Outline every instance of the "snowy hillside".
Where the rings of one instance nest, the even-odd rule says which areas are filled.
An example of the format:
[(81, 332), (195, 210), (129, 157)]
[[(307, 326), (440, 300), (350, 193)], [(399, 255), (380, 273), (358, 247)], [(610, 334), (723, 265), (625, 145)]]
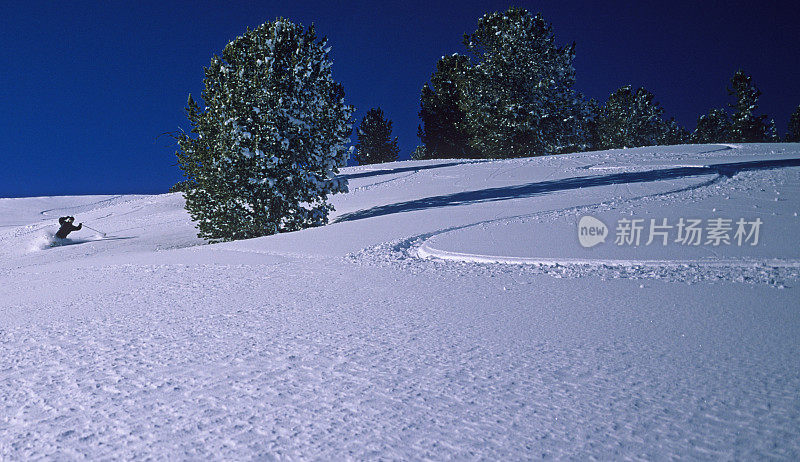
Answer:
[[(245, 241), (207, 245), (197, 237), (180, 195), (0, 198), (0, 459), (251, 459), (470, 459), (511, 460), (563, 457), (611, 459), (725, 458), (730, 459), (800, 459), (800, 144), (698, 145), (631, 149), (501, 161), (413, 161), (343, 169), (351, 192), (333, 197), (336, 211), (329, 226)], [(606, 226), (605, 241), (588, 248), (580, 244), (578, 222), (587, 214)], [(91, 227), (72, 233), (66, 246), (47, 246), (63, 214)], [(686, 241), (689, 222), (699, 229), (698, 246)], [(630, 231), (642, 226), (639, 246)]]

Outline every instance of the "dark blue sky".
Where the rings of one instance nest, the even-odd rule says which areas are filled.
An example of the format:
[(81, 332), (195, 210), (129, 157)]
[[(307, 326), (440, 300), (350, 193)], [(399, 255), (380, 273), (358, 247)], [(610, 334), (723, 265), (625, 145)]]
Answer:
[(204, 65), (232, 39), (250, 28), (282, 15), (305, 25), (315, 23), (319, 34), (327, 36), (333, 48), (334, 78), (344, 85), (349, 103), (356, 105), (358, 121), (370, 107), (381, 106), (392, 121), (405, 159), (417, 144), (419, 93), (441, 55), (462, 51), (461, 36), (475, 29), (476, 21), (482, 14), (516, 5), (541, 13), (552, 23), (559, 43), (577, 42), (577, 89), (603, 102), (610, 92), (625, 84), (647, 87), (670, 115), (691, 130), (699, 114), (728, 103), (726, 87), (735, 69), (744, 68), (763, 92), (760, 110), (775, 119), (782, 135), (791, 112), (800, 102), (800, 58), (796, 47), (800, 31), (794, 7), (773, 2), (650, 2), (458, 1), (350, 2), (343, 6), (337, 1), (205, 1), (177, 2), (165, 1), (3, 2), (0, 29), (0, 197), (75, 194), (163, 192), (180, 179), (171, 138), (159, 135), (186, 126), (183, 110), (188, 92), (200, 96)]

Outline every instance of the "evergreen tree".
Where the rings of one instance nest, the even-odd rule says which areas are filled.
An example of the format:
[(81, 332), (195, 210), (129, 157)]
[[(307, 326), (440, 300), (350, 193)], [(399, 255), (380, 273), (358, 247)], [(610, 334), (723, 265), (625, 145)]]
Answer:
[(358, 130), (358, 141), (355, 147), (354, 159), (361, 165), (396, 161), (399, 153), (398, 142), (397, 136), (391, 140), (392, 124), (391, 120), (385, 119), (383, 111), (379, 108), (374, 108), (369, 110), (362, 120)]
[(691, 139), (691, 134), (684, 127), (680, 126), (674, 118), (671, 118), (665, 122), (665, 129), (664, 134), (659, 144), (666, 145), (675, 145), (688, 143)]
[(767, 116), (754, 114), (758, 107), (758, 102), (761, 92), (752, 82), (752, 78), (739, 69), (731, 79), (731, 86), (728, 90), (729, 95), (735, 98), (736, 102), (730, 105), (734, 110), (731, 123), (730, 137), (732, 142), (761, 142), (770, 140), (770, 124), (766, 122)]
[(601, 106), (599, 104), (594, 98), (587, 101), (586, 106), (589, 116), (586, 120), (586, 150), (596, 150), (600, 149), (600, 141), (597, 123), (598, 123)]
[(597, 133), (598, 149), (608, 149), (656, 145), (671, 142), (670, 138), (679, 136), (680, 130), (675, 123), (672, 129), (662, 118), (664, 110), (654, 99), (654, 95), (642, 87), (634, 91), (631, 86), (624, 86), (610, 95), (605, 105), (600, 109), (595, 121)]
[(479, 19), (477, 30), (473, 34), (464, 36), (464, 43), (475, 64), (468, 72), (465, 107), (472, 149), (484, 157), (496, 158), (541, 155), (581, 149), (586, 146), (586, 122), (588, 111), (581, 95), (574, 91), (575, 73), (572, 63), (575, 55), (573, 45), (557, 47), (551, 27), (540, 15), (532, 15), (522, 8), (511, 8), (507, 12), (488, 14)]
[(470, 138), (466, 120), (465, 99), (466, 80), (470, 67), (469, 58), (456, 54), (443, 57), (438, 61), (436, 70), (431, 77), (431, 82), (424, 85), (422, 90), (419, 116), (422, 123), (418, 130), (418, 135), (425, 148), (424, 155), (428, 158), (468, 158), (474, 156), (469, 144)]
[(424, 145), (420, 145), (416, 147), (414, 151), (411, 155), (411, 159), (414, 160), (422, 160), (426, 159), (433, 158), (428, 155), (426, 147)]
[(699, 144), (708, 143), (717, 143), (729, 141), (730, 137), (731, 123), (730, 118), (725, 110), (720, 108), (712, 109), (708, 114), (699, 116), (696, 128), (692, 135), (692, 141)]
[(774, 119), (771, 119), (768, 124), (767, 141), (772, 142), (780, 142), (780, 137), (778, 134), (776, 125)]
[(347, 191), (346, 180), (336, 177), (339, 167), (346, 163), (353, 108), (345, 104), (343, 87), (332, 80), (328, 46), (325, 39), (318, 40), (313, 26), (307, 29), (281, 17), (249, 31), (227, 44), (221, 57), (214, 56), (205, 71), (203, 98), (205, 105), (204, 110), (189, 96), (186, 112), (192, 131), (178, 136), (178, 161), (186, 177), (186, 207), (199, 229), (199, 236), (215, 241), (249, 238), (324, 224), (332, 207), (327, 201), (328, 194)]
[(800, 104), (790, 117), (788, 127), (788, 132), (786, 138), (786, 142), (800, 142)]

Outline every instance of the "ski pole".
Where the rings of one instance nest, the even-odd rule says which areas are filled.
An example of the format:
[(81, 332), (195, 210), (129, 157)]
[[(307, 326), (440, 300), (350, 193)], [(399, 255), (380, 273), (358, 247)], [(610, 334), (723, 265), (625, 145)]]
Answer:
[(91, 230), (95, 231), (99, 233), (104, 237), (106, 236), (106, 233), (100, 231), (93, 228), (89, 226), (84, 224), (83, 226)]

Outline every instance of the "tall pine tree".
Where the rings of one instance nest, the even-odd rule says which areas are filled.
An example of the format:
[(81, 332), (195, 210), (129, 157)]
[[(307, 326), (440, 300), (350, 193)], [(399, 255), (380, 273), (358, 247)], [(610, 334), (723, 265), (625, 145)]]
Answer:
[(729, 95), (735, 98), (735, 102), (729, 105), (734, 109), (731, 124), (730, 137), (732, 142), (758, 142), (769, 141), (771, 137), (772, 127), (766, 120), (767, 115), (755, 115), (758, 105), (758, 99), (762, 93), (754, 84), (751, 77), (739, 69), (731, 79), (731, 86), (728, 90)]
[(300, 25), (281, 18), (248, 31), (228, 44), (220, 57), (215, 56), (205, 71), (203, 98), (206, 107), (202, 110), (190, 95), (186, 111), (192, 130), (178, 137), (178, 161), (187, 179), (185, 189), (186, 207), (199, 229), (199, 236), (215, 241), (249, 238), (324, 224), (332, 207), (327, 201), (328, 194), (347, 191), (347, 181), (337, 177), (338, 168), (346, 163), (353, 108), (345, 103), (343, 89), (331, 76), (330, 48), (325, 40), (318, 39), (313, 26), (306, 30)]
[(422, 122), (418, 130), (418, 136), (424, 147), (418, 157), (433, 158), (467, 158), (475, 156), (469, 144), (470, 138), (466, 117), (465, 102), (466, 81), (470, 67), (469, 59), (465, 56), (455, 54), (443, 57), (438, 61), (436, 70), (431, 77), (431, 82), (424, 85), (422, 90), (419, 116)]
[(600, 109), (595, 120), (597, 135), (597, 149), (608, 149), (656, 145), (670, 143), (674, 143), (680, 131), (676, 124), (670, 125), (663, 120), (663, 108), (654, 99), (654, 95), (642, 87), (634, 91), (630, 85), (621, 88), (610, 95), (605, 105)]
[(731, 123), (730, 118), (725, 110), (720, 108), (712, 109), (708, 114), (699, 116), (696, 128), (692, 135), (692, 141), (699, 144), (708, 143), (717, 143), (730, 141), (730, 137)]
[(788, 132), (786, 138), (786, 142), (800, 142), (800, 104), (795, 110), (790, 117), (788, 127)]
[(575, 73), (572, 64), (575, 55), (574, 44), (560, 47), (556, 45), (551, 26), (539, 15), (533, 15), (521, 8), (512, 8), (504, 13), (488, 14), (479, 19), (477, 31), (464, 37), (464, 43), (475, 64), (468, 73), (466, 97), (466, 111), (472, 149), (484, 157), (500, 158), (542, 155), (582, 149), (586, 144), (588, 111), (581, 95), (574, 91)]
[(391, 138), (392, 126), (391, 120), (385, 119), (383, 111), (379, 108), (374, 108), (369, 110), (363, 118), (358, 130), (358, 141), (355, 147), (354, 159), (361, 165), (396, 161), (399, 153), (398, 142), (397, 137)]
[(688, 130), (678, 124), (679, 123), (672, 117), (664, 123), (664, 133), (659, 143), (662, 145), (672, 145), (685, 144), (691, 142), (691, 135)]

